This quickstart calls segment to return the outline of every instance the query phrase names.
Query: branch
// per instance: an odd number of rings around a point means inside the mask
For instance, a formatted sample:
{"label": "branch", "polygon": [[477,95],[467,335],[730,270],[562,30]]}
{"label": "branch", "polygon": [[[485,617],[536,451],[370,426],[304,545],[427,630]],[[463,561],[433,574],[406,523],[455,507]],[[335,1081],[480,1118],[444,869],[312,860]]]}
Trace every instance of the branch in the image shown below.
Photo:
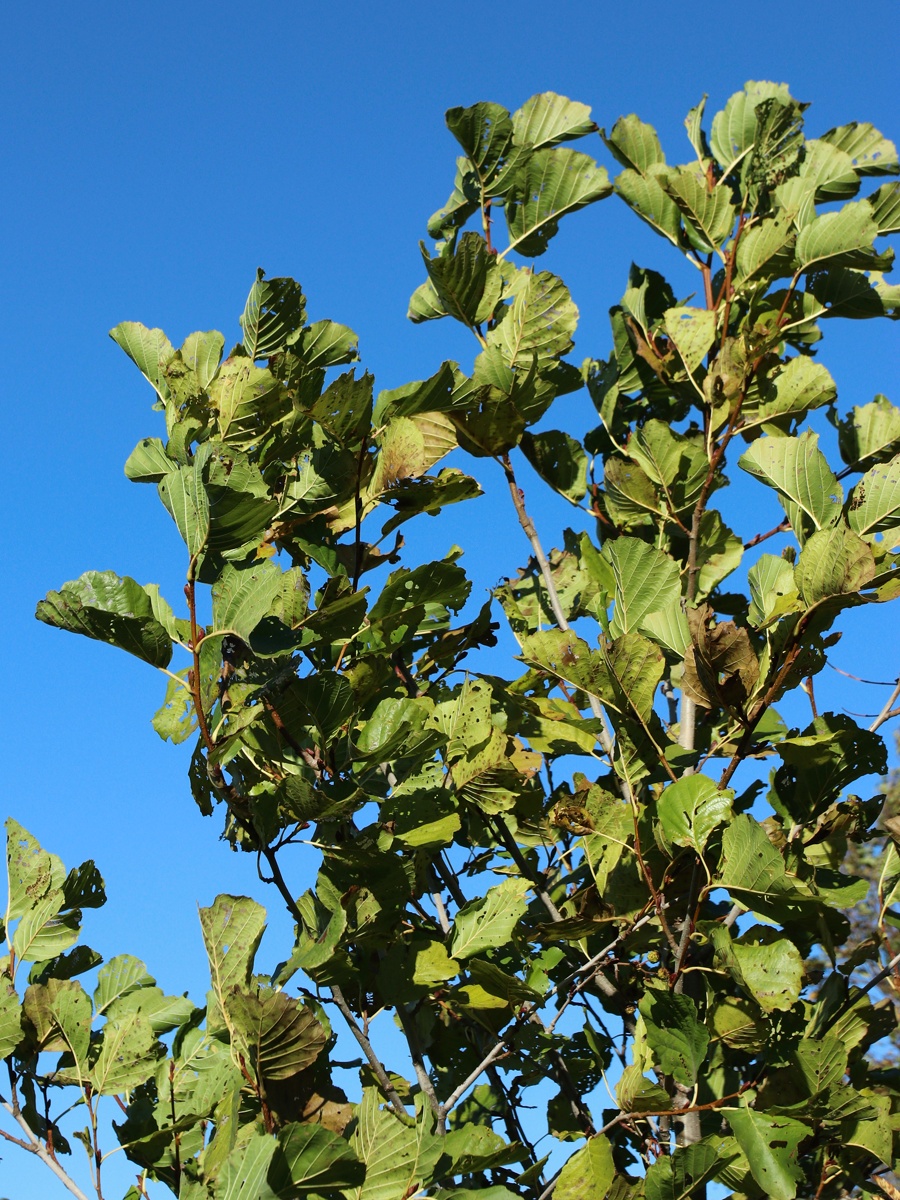
{"label": "branch", "polygon": [[407,1112],[390,1080],[385,1068],[376,1055],[369,1039],[357,1022],[339,986],[332,984],[330,987],[334,1001],[341,1012],[350,1029],[361,1048],[382,1090],[394,1111],[401,1117],[409,1117]]}
{"label": "branch", "polygon": [[[549,562],[543,549],[534,524],[527,512],[524,502],[524,495],[518,485],[508,453],[498,459],[504,471],[520,524],[530,543],[540,570],[548,595],[549,602],[558,626],[563,631],[568,631],[570,627],[561,605]],[[594,717],[601,722],[599,740],[605,753],[611,757],[613,752],[613,738],[599,699],[590,693],[586,693]]]}
{"label": "branch", "polygon": [[783,532],[787,532],[790,528],[790,524],[786,518],[773,528],[765,532],[756,535],[743,544],[744,551],[751,549],[760,544],[769,538]]}
{"label": "branch", "polygon": [[428,1100],[438,1122],[438,1134],[446,1133],[446,1116],[438,1099],[431,1079],[426,1068],[423,1054],[416,1029],[414,1016],[405,1012],[403,1006],[398,1004],[396,1010],[398,1018],[409,1047],[411,1059],[420,1088]]}
{"label": "branch", "polygon": [[441,1113],[445,1118],[456,1104],[468,1090],[478,1079],[485,1070],[508,1052],[508,1048],[504,1039],[499,1039],[478,1066],[468,1076],[451,1094],[441,1106]]}
{"label": "branch", "polygon": [[889,719],[898,714],[892,710],[894,704],[900,696],[900,679],[898,679],[896,685],[881,711],[869,728],[869,732],[875,732]]}
{"label": "branch", "polygon": [[59,1163],[39,1140],[28,1125],[19,1109],[0,1095],[0,1104],[13,1118],[26,1135],[27,1142],[0,1131],[3,1137],[36,1155],[44,1162],[73,1196],[80,1200],[88,1200],[87,1196],[68,1175]]}
{"label": "branch", "polygon": [[542,886],[538,873],[530,868],[502,816],[497,815],[492,822],[489,817],[487,822],[493,826],[504,846],[516,864],[521,874],[531,882],[539,899],[550,916],[553,922],[558,922],[563,919],[561,914],[549,895]]}

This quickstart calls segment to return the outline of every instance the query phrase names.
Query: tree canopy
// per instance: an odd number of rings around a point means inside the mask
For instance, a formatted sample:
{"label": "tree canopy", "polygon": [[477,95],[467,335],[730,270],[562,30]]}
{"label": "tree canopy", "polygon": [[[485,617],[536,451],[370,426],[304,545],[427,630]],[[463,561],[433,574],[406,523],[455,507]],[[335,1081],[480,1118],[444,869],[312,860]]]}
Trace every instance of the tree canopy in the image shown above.
{"label": "tree canopy", "polygon": [[[473,336],[471,361],[442,361],[429,378],[378,392],[347,325],[311,318],[299,283],[258,273],[243,308],[237,345],[217,331],[193,333],[176,349],[161,330],[125,321],[110,334],[152,386],[159,425],[127,458],[127,478],[155,486],[183,544],[184,597],[109,571],[89,571],[39,601],[40,621],[126,650],[167,677],[153,726],[164,740],[193,743],[189,792],[237,850],[249,853],[296,925],[281,962],[256,962],[267,914],[255,900],[223,893],[199,911],[211,980],[205,1005],[161,991],[143,963],[125,953],[105,963],[79,938],[84,911],[106,902],[95,863],[68,871],[15,820],[7,821],[9,884],[0,1037],[9,1083],[0,1089],[12,1132],[74,1195],[102,1194],[105,1157],[122,1147],[139,1177],[126,1200],[172,1192],[183,1200],[404,1200],[420,1194],[447,1200],[681,1200],[714,1185],[737,1198],[898,1194],[891,1183],[900,1100],[895,1070],[868,1053],[895,1030],[891,912],[900,873],[893,843],[878,852],[883,906],[868,938],[856,936],[847,914],[870,895],[864,860],[883,802],[846,789],[888,769],[881,729],[895,714],[900,684],[869,726],[817,707],[814,688],[845,611],[900,596],[900,410],[883,396],[845,411],[819,349],[832,321],[898,316],[900,297],[883,239],[900,229],[897,149],[874,126],[856,121],[807,137],[806,110],[781,83],[750,82],[708,121],[702,102],[686,116],[687,162],[669,164],[655,130],[632,114],[599,131],[588,106],[545,92],[512,113],[495,102],[448,110],[446,121],[461,150],[448,201],[429,219],[411,321],[456,320]],[[611,308],[607,357],[571,362],[579,312],[563,280],[546,268],[561,219],[615,194],[663,239],[659,264],[632,267],[622,299]],[[480,471],[501,470],[524,536],[503,580],[479,609],[457,547],[437,562],[409,561],[404,525],[481,496]],[[546,550],[520,483],[521,457],[573,510],[573,524]],[[760,530],[755,505],[725,520],[717,493],[735,480],[779,502],[782,519]],[[553,426],[553,403],[579,391],[596,416],[586,438]],[[519,650],[503,677],[478,665],[503,620]],[[697,268],[697,295],[680,299],[659,268],[675,253]],[[809,721],[793,728],[778,709],[803,692]],[[379,1031],[393,1019],[407,1050],[395,1058]],[[318,875],[308,880],[292,846],[318,851]],[[68,1159],[75,1139],[88,1151],[86,1186]]]}

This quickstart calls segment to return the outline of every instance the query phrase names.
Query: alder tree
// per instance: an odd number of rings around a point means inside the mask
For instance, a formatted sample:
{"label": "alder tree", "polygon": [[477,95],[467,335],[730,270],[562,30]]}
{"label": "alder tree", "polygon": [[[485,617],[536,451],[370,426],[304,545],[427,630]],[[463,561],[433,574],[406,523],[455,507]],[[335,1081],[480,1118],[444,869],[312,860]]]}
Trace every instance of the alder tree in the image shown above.
{"label": "alder tree", "polygon": [[[135,1167],[127,1200],[172,1193],[184,1200],[513,1200],[680,1200],[685,1197],[894,1196],[900,1081],[877,1048],[896,1031],[898,852],[877,824],[883,798],[847,789],[888,769],[882,730],[896,714],[900,684],[870,724],[817,707],[815,686],[848,611],[900,596],[900,409],[884,397],[842,406],[820,346],[834,322],[900,315],[885,237],[900,230],[896,147],[871,125],[856,121],[807,137],[806,110],[781,83],[750,82],[708,121],[702,102],[688,114],[680,165],[669,164],[654,129],[632,114],[599,131],[587,106],[546,92],[512,114],[494,102],[449,110],[446,122],[461,151],[449,200],[430,220],[412,321],[456,320],[472,334],[470,358],[436,364],[432,377],[381,392],[357,366],[357,334],[332,320],[311,320],[298,282],[257,274],[231,350],[220,332],[195,332],[177,349],[161,330],[126,321],[111,333],[154,390],[158,424],[126,460],[128,478],[155,487],[178,532],[159,550],[161,567],[181,555],[184,596],[105,571],[89,571],[39,602],[39,620],[121,648],[166,677],[153,728],[172,743],[192,742],[189,793],[236,850],[249,853],[296,928],[279,961],[256,961],[267,913],[254,899],[222,893],[199,911],[211,982],[205,1004],[163,993],[144,964],[126,953],[105,962],[80,939],[83,913],[106,902],[93,861],[69,872],[14,819],[7,821],[9,888],[0,1008],[2,1135],[47,1164],[47,1187],[109,1200],[107,1157],[123,1152]],[[560,220],[614,194],[661,237],[658,260],[631,269],[603,357],[571,362],[578,311],[563,280],[546,268]],[[403,528],[457,504],[477,505],[490,474],[502,480],[523,537],[481,608],[456,547],[440,561],[410,561]],[[522,461],[572,507],[572,529],[546,530],[522,488]],[[581,441],[554,423],[553,403],[576,392],[591,429]],[[483,669],[502,621],[517,645],[502,676]],[[695,295],[681,301],[663,273],[680,255],[696,272]],[[881,882],[867,937],[847,917],[868,898],[873,869]],[[719,493],[729,481],[760,500],[729,507]],[[771,529],[755,523],[774,500],[779,518]]]}

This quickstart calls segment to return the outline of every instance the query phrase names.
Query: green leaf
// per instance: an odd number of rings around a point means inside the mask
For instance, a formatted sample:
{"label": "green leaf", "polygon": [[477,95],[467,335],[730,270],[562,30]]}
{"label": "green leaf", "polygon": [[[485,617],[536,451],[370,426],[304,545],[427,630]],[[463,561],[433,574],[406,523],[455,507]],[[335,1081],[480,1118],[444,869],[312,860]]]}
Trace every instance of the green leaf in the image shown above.
{"label": "green leaf", "polygon": [[[442,304],[434,284],[430,278],[417,287],[410,298],[407,315],[409,320],[416,323],[443,318],[449,314]],[[473,202],[472,211],[477,206]]]}
{"label": "green leaf", "polygon": [[161,329],[149,329],[138,322],[122,322],[110,331],[110,337],[119,345],[138,367],[154,388],[162,401],[166,401],[170,395],[168,385],[165,379],[165,368],[175,352],[168,339]]}
{"label": "green leaf", "polygon": [[521,270],[514,277],[512,303],[503,307],[496,323],[486,336],[487,344],[499,346],[506,362],[511,366],[530,367],[534,354],[540,360],[557,358],[571,351],[578,318],[578,311],[565,284],[556,276],[547,271],[536,272]]}
{"label": "green leaf", "polygon": [[735,895],[736,899],[750,907],[767,897],[784,897],[792,901],[802,898],[787,875],[783,858],[767,837],[759,823],[746,813],[734,819],[725,830],[722,841],[723,854],[718,882]]}
{"label": "green leaf", "polygon": [[65,1043],[74,1060],[79,1078],[86,1078],[88,1074],[88,1054],[91,1042],[92,1006],[89,998],[78,981],[72,980],[59,981],[51,1003],[53,1015]]}
{"label": "green leaf", "polygon": [[788,360],[769,373],[760,375],[742,410],[743,430],[788,416],[798,419],[809,410],[833,403],[837,395],[837,389],[833,378],[824,366],[803,355]]}
{"label": "green leaf", "polygon": [[451,946],[451,956],[456,959],[467,959],[486,950],[499,948],[507,944],[517,923],[526,912],[526,894],[530,885],[528,881],[520,878],[509,878],[502,883],[489,889],[485,896],[470,901],[459,911],[455,918]]}
{"label": "green leaf", "polygon": [[849,155],[843,150],[821,139],[808,139],[805,144],[805,153],[798,177],[810,182],[814,188],[814,199],[816,203],[854,197],[859,190],[860,180]]}
{"label": "green leaf", "polygon": [[[843,491],[818,446],[818,435],[807,429],[798,437],[766,437],[758,439],[741,457],[737,465],[778,492],[780,497],[794,505],[809,518],[817,531],[827,528],[839,521],[843,499]],[[791,519],[796,532],[802,532]]]}
{"label": "green leaf", "polygon": [[900,183],[894,182],[883,185],[867,198],[872,210],[872,215],[878,229],[879,236],[883,236],[893,233],[900,232]]}
{"label": "green leaf", "polygon": [[826,263],[833,266],[864,267],[877,265],[877,257],[872,248],[878,229],[868,201],[849,202],[839,210],[818,216],[800,231],[796,245],[796,260],[800,269],[807,271],[814,266],[819,267]]}
{"label": "green leaf", "polygon": [[723,522],[718,511],[708,509],[701,515],[697,559],[699,567],[695,599],[702,599],[711,594],[725,578],[739,567],[744,553],[742,540]]}
{"label": "green leaf", "polygon": [[308,1008],[284,992],[268,988],[257,988],[249,993],[235,989],[225,993],[225,1003],[233,1028],[232,1037],[238,1039],[252,1068],[260,1079],[273,1081],[289,1079],[312,1064],[320,1054],[327,1039],[323,1027]]}
{"label": "green leaf", "polygon": [[640,1001],[639,1010],[644,1019],[647,1041],[661,1069],[685,1086],[693,1086],[706,1055],[709,1041],[709,1031],[699,1020],[695,1003],[687,995],[678,995],[664,991],[648,990]]}
{"label": "green leaf", "polygon": [[32,911],[48,894],[61,892],[65,877],[65,870],[59,858],[43,850],[35,838],[11,817],[5,823],[7,835],[8,905],[6,916],[7,923]]}
{"label": "green leaf", "polygon": [[239,1142],[230,1152],[219,1174],[215,1190],[215,1200],[252,1200],[281,1200],[280,1195],[269,1186],[268,1177],[273,1158],[278,1148],[277,1140],[260,1130],[254,1133],[248,1140]]}
{"label": "green leaf", "polygon": [[606,661],[600,652],[593,650],[571,630],[550,630],[521,638],[522,656],[526,662],[532,663],[589,694],[604,698],[611,697],[612,686]]}
{"label": "green leaf", "polygon": [[450,108],[445,115],[447,127],[459,143],[482,181],[494,171],[504,156],[512,138],[513,126],[508,110],[499,104],[487,102],[481,102],[467,108],[459,107]]}
{"label": "green leaf", "polygon": [[748,573],[748,583],[752,600],[747,619],[757,628],[763,628],[787,613],[795,611],[799,604],[799,594],[793,566],[784,558],[764,553]]}
{"label": "green leaf", "polygon": [[667,334],[674,344],[689,374],[693,374],[702,363],[713,343],[716,335],[716,314],[713,310],[685,307],[677,307],[665,311],[665,326]]}
{"label": "green leaf", "polygon": [[801,1038],[794,1051],[794,1060],[801,1074],[808,1093],[812,1097],[820,1094],[843,1080],[848,1060],[848,1049],[837,1037],[827,1035],[823,1038]]}
{"label": "green leaf", "polygon": [[0,980],[0,1058],[6,1058],[14,1052],[22,1038],[22,1010],[18,995],[6,976],[2,976]]}
{"label": "green leaf", "polygon": [[719,790],[713,780],[704,775],[697,774],[684,777],[664,789],[657,809],[663,833],[668,842],[675,846],[690,847],[702,853],[710,835],[716,828],[730,820],[732,814],[731,805],[735,793],[730,789]]}
{"label": "green leaf", "polygon": [[157,1040],[150,1021],[139,1011],[126,1013],[119,1019],[110,1018],[104,1025],[100,1051],[92,1068],[90,1081],[94,1091],[101,1095],[117,1095],[136,1087],[152,1076],[159,1058],[165,1056],[165,1049]]}
{"label": "green leaf", "polygon": [[520,444],[523,452],[542,479],[573,504],[580,504],[587,490],[587,457],[580,444],[567,434],[556,430],[550,430],[538,434],[524,433]]}
{"label": "green leaf", "polygon": [[323,670],[292,681],[290,693],[292,699],[296,699],[303,710],[312,718],[323,744],[330,742],[335,735],[345,727],[356,706],[353,690],[349,680],[341,674]]}
{"label": "green leaf", "polygon": [[888,1166],[892,1165],[893,1155],[893,1136],[890,1111],[891,1100],[888,1095],[871,1094],[866,1088],[864,1094],[870,1107],[868,1112],[860,1117],[852,1116],[841,1122],[841,1139],[844,1144],[861,1148]]}
{"label": "green leaf", "polygon": [[681,589],[678,567],[669,556],[635,537],[621,537],[605,543],[601,556],[610,564],[615,582],[615,603],[614,614],[610,624],[610,635],[614,638],[633,629],[642,631],[648,615],[659,612],[680,601]]}
{"label": "green leaf", "polygon": [[212,984],[220,1004],[224,1009],[226,996],[236,987],[246,989],[249,985],[254,958],[265,928],[265,910],[254,901],[246,897],[219,895],[211,907],[199,909],[201,927],[209,961]]}
{"label": "green leaf", "polygon": [[212,588],[213,622],[211,632],[227,630],[235,633],[247,643],[262,619],[271,612],[282,591],[283,573],[276,563],[265,560],[241,567],[227,563]]}
{"label": "green leaf", "polygon": [[[738,984],[766,1013],[790,1010],[798,1000],[803,984],[803,961],[796,946],[781,933],[769,927],[754,926],[733,943],[726,929],[719,928],[712,931],[712,939],[719,956]],[[753,904],[753,898],[743,897]]]}
{"label": "green leaf", "polygon": [[850,492],[847,504],[847,515],[850,528],[862,537],[895,529],[900,523],[900,455],[896,455],[889,463],[872,466]]}
{"label": "green leaf", "polygon": [[285,414],[288,408],[282,398],[281,384],[267,368],[256,366],[250,357],[236,355],[225,361],[209,390],[210,407],[215,415],[220,440],[239,447],[248,448],[259,442],[277,418]]}
{"label": "green leaf", "polygon": [[703,253],[721,252],[721,246],[731,233],[736,217],[736,212],[727,190],[720,187],[709,188],[705,168],[692,166],[679,168],[659,177],[660,182],[681,212],[689,242],[697,250]]}
{"label": "green leaf", "polygon": [[372,416],[373,424],[380,425],[391,419],[404,416],[408,417],[427,412],[442,412],[452,407],[452,395],[455,383],[453,365],[445,361],[435,374],[426,380],[412,382],[401,387],[380,392],[377,397]]}
{"label": "green leaf", "polygon": [[499,302],[502,285],[502,278],[496,257],[489,253],[484,239],[478,233],[466,232],[460,239],[454,252],[430,258],[423,242],[420,247],[427,271],[437,297],[446,312],[468,326],[478,325],[488,319]]}
{"label": "green leaf", "polygon": [[794,226],[789,214],[780,213],[743,232],[737,248],[737,286],[759,277],[770,279],[792,273],[791,259],[795,233]]}
{"label": "green leaf", "polygon": [[605,1136],[599,1134],[590,1138],[584,1147],[571,1156],[563,1166],[554,1190],[554,1196],[559,1200],[605,1200],[615,1172],[611,1145]]}
{"label": "green leaf", "polygon": [[634,170],[644,175],[654,166],[665,163],[665,158],[656,130],[650,125],[640,120],[635,114],[618,118],[608,137],[602,129],[601,136],[605,144],[613,155],[625,168]]}
{"label": "green leaf", "polygon": [[374,711],[361,729],[354,746],[357,758],[382,761],[401,754],[423,740],[422,731],[429,714],[428,708],[416,698],[403,698],[387,697],[380,701]]}
{"label": "green leaf", "polygon": [[657,419],[651,419],[629,436],[626,450],[653,482],[661,487],[664,493],[667,510],[676,514],[694,507],[706,480],[709,464],[701,441],[695,436],[684,435],[672,430],[668,424]]}
{"label": "green leaf", "polygon": [[676,1148],[673,1154],[659,1157],[648,1169],[644,1183],[644,1194],[647,1200],[686,1200],[699,1194],[702,1185],[718,1174],[719,1170],[735,1157],[735,1153],[729,1154],[729,1145],[734,1146],[732,1139],[708,1138],[695,1144]]}
{"label": "green leaf", "polygon": [[64,912],[65,896],[61,889],[48,891],[32,908],[21,917],[12,938],[12,948],[20,961],[41,962],[62,954],[72,946],[79,936],[81,915],[79,911]]}
{"label": "green leaf", "polygon": [[532,96],[513,116],[513,141],[518,146],[533,150],[551,147],[565,141],[577,139],[594,131],[596,127],[590,116],[589,106],[552,92],[544,92]]}
{"label": "green leaf", "polygon": [[94,1004],[97,1015],[101,1015],[114,1003],[121,998],[137,990],[153,986],[156,981],[148,972],[143,962],[129,954],[117,955],[101,967],[93,997]]}
{"label": "green leaf", "polygon": [[660,167],[645,175],[630,169],[621,172],[615,179],[615,190],[635,213],[659,233],[677,246],[681,244],[681,216],[678,206],[665,190],[664,182],[668,174],[668,168]]}
{"label": "green leaf", "polygon": [[883,137],[877,129],[869,123],[853,122],[834,128],[823,134],[821,140],[845,152],[851,159],[855,171],[862,176],[900,173],[900,163],[894,143]]}
{"label": "green leaf", "polygon": [[344,1192],[346,1200],[400,1200],[404,1197],[414,1195],[422,1181],[429,1178],[442,1152],[442,1140],[433,1133],[433,1117],[419,1109],[415,1125],[406,1124],[391,1112],[380,1108],[380,1098],[376,1089],[365,1089],[357,1114],[357,1122],[351,1141],[353,1151],[366,1168],[365,1183]]}
{"label": "green leaf", "polygon": [[797,1185],[804,1175],[798,1160],[798,1145],[812,1134],[809,1127],[790,1118],[770,1116],[748,1108],[722,1108],[722,1112],[728,1121],[740,1146],[747,1158],[753,1178],[766,1195],[776,1200],[793,1200],[797,1193]]}
{"label": "green leaf", "polygon": [[310,415],[321,424],[330,437],[346,448],[354,448],[369,431],[371,423],[373,403],[373,377],[367,372],[357,380],[352,370],[339,376],[325,391],[311,408]]}
{"label": "green leaf", "polygon": [[871,548],[861,537],[841,523],[830,529],[821,530],[810,537],[803,548],[795,569],[795,582],[802,598],[808,607],[831,597],[858,593],[875,575],[876,567]]}
{"label": "green leaf", "polygon": [[207,456],[198,454],[189,465],[172,471],[159,481],[158,488],[160,498],[172,517],[193,559],[198,559],[208,542],[210,525],[209,501],[202,477],[202,470]]}
{"label": "green leaf", "polygon": [[631,708],[643,723],[650,722],[656,690],[665,671],[664,656],[656,644],[636,631],[632,630],[614,639],[605,656],[610,675],[620,690],[615,706],[622,712],[628,714]]}
{"label": "green leaf", "polygon": [[180,352],[183,363],[195,378],[200,388],[205,390],[216,376],[224,347],[224,336],[218,331],[194,332],[185,340]]}
{"label": "green leaf", "polygon": [[273,1158],[266,1181],[278,1197],[287,1200],[298,1192],[328,1193],[333,1189],[342,1189],[361,1185],[365,1176],[365,1167],[356,1157],[347,1141],[329,1129],[320,1125],[289,1123],[278,1132],[278,1151]]}
{"label": "green leaf", "polygon": [[106,893],[103,889],[103,877],[97,869],[94,859],[89,858],[87,862],[69,871],[61,890],[65,894],[67,908],[102,908],[107,901]]}
{"label": "green leaf", "polygon": [[260,269],[248,296],[240,322],[242,328],[244,349],[251,360],[267,359],[296,342],[300,336],[305,319],[306,301],[300,286],[290,278],[264,279],[264,270]]}
{"label": "green leaf", "polygon": [[900,451],[900,408],[893,404],[883,395],[877,395],[873,401],[861,406],[855,406],[847,416],[839,422],[838,433],[841,456],[848,465],[864,470],[877,463],[888,461]]}
{"label": "green leaf", "polygon": [[126,477],[135,482],[152,482],[157,483],[178,465],[167,453],[164,444],[159,438],[144,438],[135,448],[126,461],[124,470]]}
{"label": "green leaf", "polygon": [[848,715],[841,713],[822,713],[798,735],[795,731],[778,742],[777,750],[783,765],[774,772],[769,799],[777,811],[790,816],[792,821],[807,823],[826,810],[839,796],[844,787],[865,774],[883,775],[888,769],[885,743],[880,735],[862,728]]}
{"label": "green leaf", "polygon": [[791,99],[787,86],[766,81],[748,81],[743,90],[731,96],[724,109],[714,116],[711,129],[711,148],[727,177],[741,159],[751,151],[755,143],[758,123],[756,109],[759,104],[770,99],[776,99],[787,105]]}
{"label": "green leaf", "polygon": [[358,361],[358,335],[346,325],[326,320],[320,320],[305,328],[296,344],[295,351],[302,360],[307,371],[317,370]]}
{"label": "green leaf", "polygon": [[605,168],[599,167],[593,159],[577,151],[564,148],[553,150],[545,149],[534,152],[515,173],[506,200],[505,210],[510,236],[509,249],[530,257],[541,255],[556,232],[561,218],[611,194],[612,190]]}
{"label": "green leaf", "polygon": [[152,601],[146,590],[129,577],[121,577],[110,571],[103,572],[91,571],[84,574],[77,580],[64,584],[59,592],[50,592],[37,606],[35,617],[47,624],[117,646],[155,667],[166,667],[172,658],[172,640],[154,614]]}

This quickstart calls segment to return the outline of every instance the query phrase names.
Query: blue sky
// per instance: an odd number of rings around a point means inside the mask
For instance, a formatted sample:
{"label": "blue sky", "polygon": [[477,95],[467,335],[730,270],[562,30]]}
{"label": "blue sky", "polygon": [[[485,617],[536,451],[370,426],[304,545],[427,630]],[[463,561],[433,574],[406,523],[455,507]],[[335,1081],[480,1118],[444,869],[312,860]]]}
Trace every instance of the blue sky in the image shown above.
{"label": "blue sky", "polygon": [[[423,277],[417,242],[451,188],[455,144],[442,123],[445,108],[489,98],[514,109],[536,91],[554,90],[590,104],[601,126],[632,110],[657,126],[672,160],[691,158],[681,120],[706,91],[712,113],[749,78],[785,80],[799,99],[813,101],[807,124],[814,133],[851,119],[869,120],[897,140],[900,120],[890,63],[896,55],[896,4],[880,0],[856,7],[829,0],[723,5],[520,0],[515,6],[272,2],[259,9],[231,3],[82,4],[54,1],[12,8],[5,19],[3,253],[6,352],[2,606],[6,624],[5,793],[2,805],[70,865],[93,856],[106,876],[110,905],[88,919],[86,939],[106,956],[127,950],[144,958],[163,986],[199,997],[205,984],[196,908],[220,891],[261,893],[251,860],[217,843],[218,819],[202,821],[186,790],[186,756],[160,742],[148,723],[163,694],[163,680],[136,660],[37,624],[32,615],[37,598],[88,568],[108,568],[159,584],[176,601],[184,577],[179,541],[153,490],[128,484],[121,464],[140,437],[159,432],[147,385],[106,335],[123,318],[162,326],[176,345],[193,329],[218,328],[237,341],[237,318],[257,267],[301,280],[313,315],[343,321],[359,332],[363,361],[383,388],[426,376],[447,356],[471,361],[471,348],[446,322],[415,328],[404,319],[409,294]],[[622,293],[630,260],[670,272],[685,293],[697,286],[667,249],[614,199],[567,220],[541,264],[564,277],[583,313],[574,359],[608,352],[607,309]],[[494,476],[487,499],[427,522],[411,543],[420,560],[441,557],[455,540],[463,545],[477,595],[525,560],[525,548]],[[830,330],[822,358],[837,379],[842,409],[883,392],[897,401],[898,326],[884,322]],[[889,679],[898,672],[893,619],[885,612],[862,635],[857,613],[833,661],[862,676]],[[50,1184],[8,1155],[0,1165],[0,1189],[12,1199],[50,1192]],[[881,691],[859,689],[834,675],[822,679],[825,707],[880,708]],[[593,421],[585,394],[564,400],[552,421],[580,431]],[[573,511],[537,501],[532,506],[548,540]],[[599,139],[586,148],[612,167]],[[301,850],[291,873],[305,887]],[[286,934],[286,921],[273,910],[273,925]]]}

